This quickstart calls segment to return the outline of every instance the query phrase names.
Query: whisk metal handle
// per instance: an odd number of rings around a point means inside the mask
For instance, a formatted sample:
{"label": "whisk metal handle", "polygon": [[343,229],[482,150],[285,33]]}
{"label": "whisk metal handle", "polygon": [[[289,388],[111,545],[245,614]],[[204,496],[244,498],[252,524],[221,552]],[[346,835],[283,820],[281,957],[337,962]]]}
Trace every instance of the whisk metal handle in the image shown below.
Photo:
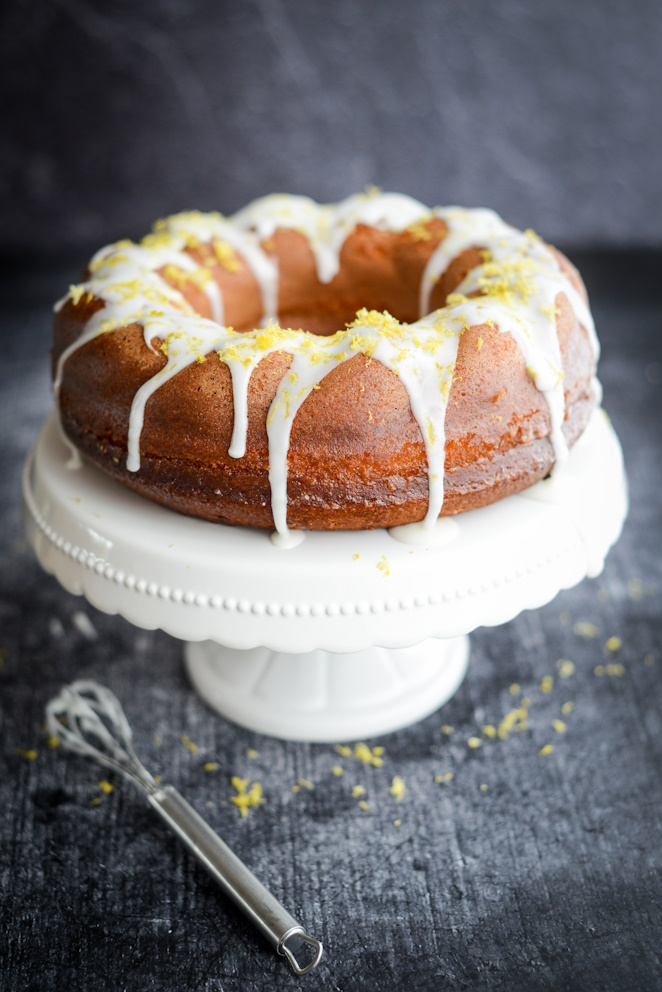
{"label": "whisk metal handle", "polygon": [[[306,974],[314,969],[322,956],[322,943],[305,933],[303,928],[259,881],[186,800],[172,786],[166,786],[147,796],[150,804],[175,835],[179,838],[225,893],[249,919],[279,954],[285,955],[298,975]],[[302,965],[297,961],[292,947],[288,947],[288,942],[293,945],[302,943],[309,946],[314,956],[308,964]]]}

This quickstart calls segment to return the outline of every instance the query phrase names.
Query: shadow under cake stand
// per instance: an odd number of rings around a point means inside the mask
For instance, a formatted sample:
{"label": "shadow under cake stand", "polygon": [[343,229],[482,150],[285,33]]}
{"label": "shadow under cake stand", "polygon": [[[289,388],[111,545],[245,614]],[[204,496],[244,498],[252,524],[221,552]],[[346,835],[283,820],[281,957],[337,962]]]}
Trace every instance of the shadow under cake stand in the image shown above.
{"label": "shadow under cake stand", "polygon": [[283,738],[316,741],[354,740],[400,729],[435,711],[455,693],[467,670],[470,630],[506,622],[523,610],[543,606],[560,591],[601,572],[606,553],[619,536],[627,510],[627,490],[620,444],[603,410],[597,410],[564,466],[553,477],[491,506],[439,521],[430,533],[419,527],[353,532],[309,532],[298,546],[285,550],[274,545],[266,531],[213,524],[169,511],[125,489],[90,463],[74,456],[62,438],[55,413],[47,420],[24,469],[23,484],[24,527],[41,565],[72,593],[82,595],[104,612],[118,613],[141,628],[159,628],[186,642],[184,652],[189,676],[202,699],[221,714],[244,727]]}

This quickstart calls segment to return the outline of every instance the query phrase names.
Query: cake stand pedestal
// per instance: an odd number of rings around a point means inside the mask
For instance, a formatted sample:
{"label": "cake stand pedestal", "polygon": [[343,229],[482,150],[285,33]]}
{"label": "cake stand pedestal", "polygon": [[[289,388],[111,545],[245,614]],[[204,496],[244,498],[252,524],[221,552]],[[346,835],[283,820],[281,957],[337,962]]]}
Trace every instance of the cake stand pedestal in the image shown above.
{"label": "cake stand pedestal", "polygon": [[66,588],[107,613],[118,613],[141,628],[160,628],[187,642],[184,653],[190,678],[203,699],[220,713],[247,728],[285,738],[318,741],[354,740],[399,729],[433,712],[455,693],[466,672],[469,632],[478,626],[505,623],[524,609],[545,605],[561,590],[601,571],[606,553],[619,536],[628,506],[621,448],[605,414],[598,409],[560,472],[518,495],[456,518],[442,518],[430,533],[418,527],[355,532],[310,532],[300,545],[286,550],[274,546],[265,531],[228,527],[185,517],[156,505],[120,486],[87,461],[72,459],[53,415],[46,423],[23,471],[24,528],[42,566]]}

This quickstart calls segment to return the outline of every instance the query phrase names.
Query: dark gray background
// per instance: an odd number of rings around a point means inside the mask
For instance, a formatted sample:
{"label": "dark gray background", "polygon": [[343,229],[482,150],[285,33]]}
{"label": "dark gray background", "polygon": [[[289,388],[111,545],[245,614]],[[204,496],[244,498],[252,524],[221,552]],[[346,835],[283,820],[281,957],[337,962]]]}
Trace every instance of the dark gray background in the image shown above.
{"label": "dark gray background", "polygon": [[333,201],[372,183],[416,196],[428,204],[491,205],[519,227],[533,226],[549,239],[571,245],[662,245],[662,4],[655,0],[558,0],[542,3],[519,0],[332,2],[192,0],[86,2],[82,0],[5,0],[0,17],[0,71],[4,79],[1,115],[0,250],[90,250],[111,239],[143,233],[157,216],[185,208],[218,209],[227,214],[267,191],[289,191]]}

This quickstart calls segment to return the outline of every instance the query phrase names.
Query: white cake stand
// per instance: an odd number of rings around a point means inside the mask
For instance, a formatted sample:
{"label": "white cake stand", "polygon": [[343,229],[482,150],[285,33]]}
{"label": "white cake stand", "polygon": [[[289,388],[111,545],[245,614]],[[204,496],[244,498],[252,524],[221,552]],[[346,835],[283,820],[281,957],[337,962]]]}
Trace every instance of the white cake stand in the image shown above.
{"label": "white cake stand", "polygon": [[25,531],[43,567],[72,593],[81,594],[106,613],[118,613],[141,628],[160,628],[187,642],[184,651],[190,678],[205,702],[240,725],[284,738],[317,741],[354,740],[399,729],[433,712],[456,692],[468,663],[468,633],[478,626],[505,623],[524,609],[546,605],[559,591],[601,571],[606,553],[619,536],[628,506],[621,447],[605,413],[597,411],[560,473],[520,494],[485,508],[439,521],[431,535],[415,530],[309,533],[301,544],[286,551],[275,546],[265,531],[210,524],[163,509],[112,481],[89,462],[72,460],[54,415],[47,421],[24,469],[23,495]]}

